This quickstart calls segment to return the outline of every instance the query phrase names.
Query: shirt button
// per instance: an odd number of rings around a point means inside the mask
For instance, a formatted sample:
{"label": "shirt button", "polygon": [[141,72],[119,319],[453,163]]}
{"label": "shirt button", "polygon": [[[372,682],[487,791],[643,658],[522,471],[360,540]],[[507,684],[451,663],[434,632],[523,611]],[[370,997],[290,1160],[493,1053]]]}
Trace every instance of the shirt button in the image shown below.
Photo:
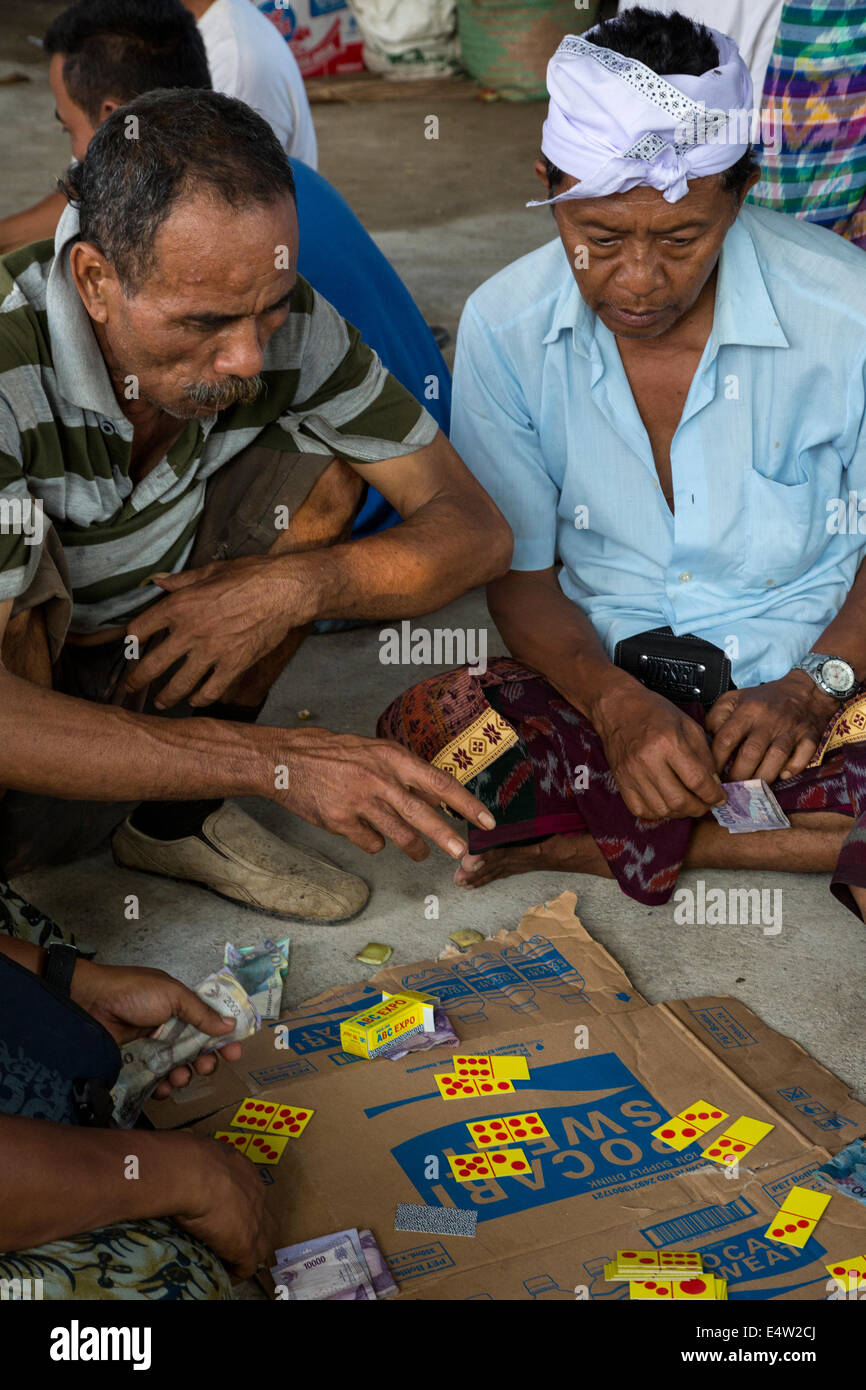
{"label": "shirt button", "polygon": [[690,581],[692,576],[689,572],[684,572],[679,575],[680,582],[686,582]]}
{"label": "shirt button", "polygon": [[112,422],[103,418],[99,423],[100,428],[103,433],[108,436],[116,434],[116,428]]}

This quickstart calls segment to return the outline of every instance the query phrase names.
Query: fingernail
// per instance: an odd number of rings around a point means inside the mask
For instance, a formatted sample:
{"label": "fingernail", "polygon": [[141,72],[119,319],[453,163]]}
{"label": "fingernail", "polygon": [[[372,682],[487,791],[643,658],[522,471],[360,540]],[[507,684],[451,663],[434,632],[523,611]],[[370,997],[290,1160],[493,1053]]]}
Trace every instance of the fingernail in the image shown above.
{"label": "fingernail", "polygon": [[448,842],[447,848],[452,857],[458,858],[462,858],[466,850],[465,845],[459,840],[454,839]]}
{"label": "fingernail", "polygon": [[496,825],[495,818],[486,810],[479,815],[479,823],[488,829],[494,829]]}
{"label": "fingernail", "polygon": [[167,707],[160,701],[155,699],[154,704],[155,709],[163,710]]}
{"label": "fingernail", "polygon": [[721,785],[721,779],[717,773],[713,774],[715,780]]}

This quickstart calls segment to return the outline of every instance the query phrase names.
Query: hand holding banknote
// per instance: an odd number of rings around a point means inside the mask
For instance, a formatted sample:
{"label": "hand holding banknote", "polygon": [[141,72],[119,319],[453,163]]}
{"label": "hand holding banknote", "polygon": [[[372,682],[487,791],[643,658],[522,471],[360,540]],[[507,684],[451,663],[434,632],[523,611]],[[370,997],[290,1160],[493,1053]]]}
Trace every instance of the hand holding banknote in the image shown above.
{"label": "hand holding banknote", "polygon": [[828,721],[838,709],[838,702],[821,690],[808,674],[795,669],[781,679],[756,686],[725,692],[713,705],[706,717],[706,730],[713,736],[712,753],[719,773],[733,760],[727,775],[731,781],[759,779],[769,783],[790,778],[802,772],[812,757]]}

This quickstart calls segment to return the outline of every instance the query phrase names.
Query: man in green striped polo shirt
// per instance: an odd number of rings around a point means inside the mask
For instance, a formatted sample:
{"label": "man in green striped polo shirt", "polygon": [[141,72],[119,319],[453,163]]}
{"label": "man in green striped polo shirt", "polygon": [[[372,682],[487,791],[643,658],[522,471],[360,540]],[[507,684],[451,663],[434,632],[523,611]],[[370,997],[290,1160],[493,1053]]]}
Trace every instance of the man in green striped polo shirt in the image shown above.
{"label": "man in green striped polo shirt", "polygon": [[[253,723],[274,680],[318,618],[394,619],[428,612],[507,568],[512,538],[502,517],[420,405],[391,377],[354,329],[295,272],[298,233],[291,167],[269,127],[244,104],[210,91],[181,90],[143,95],[108,117],[72,174],[55,244],[38,243],[0,259],[0,789],[0,876],[85,853],[114,829],[114,857],[133,867],[201,883],[223,895],[281,915],[329,923],[356,915],[369,896],[364,882],[270,834],[224,797],[259,794],[375,853],[390,839],[415,860],[427,855],[424,835],[458,859],[466,845],[433,808],[443,801],[479,826],[492,817],[452,779],[397,746],[319,729],[277,730]],[[404,518],[403,525],[357,543],[345,542],[367,483],[376,486]]]}

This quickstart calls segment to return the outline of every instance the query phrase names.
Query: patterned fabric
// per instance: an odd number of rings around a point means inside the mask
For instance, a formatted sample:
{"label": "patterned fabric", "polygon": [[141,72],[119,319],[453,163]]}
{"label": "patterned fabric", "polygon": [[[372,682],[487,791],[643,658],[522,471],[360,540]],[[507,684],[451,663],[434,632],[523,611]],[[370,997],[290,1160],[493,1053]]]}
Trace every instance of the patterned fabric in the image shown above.
{"label": "patterned fabric", "polygon": [[262,374],[267,388],[255,402],[187,423],[177,442],[145,478],[135,484],[129,474],[133,427],[119,406],[88,317],[68,269],[68,248],[77,233],[78,214],[69,206],[61,218],[55,244],[40,242],[0,258],[0,602],[25,592],[35,572],[41,548],[31,509],[37,500],[56,529],[70,569],[75,601],[72,630],[88,632],[123,623],[162,595],[155,586],[136,587],[156,571],[180,572],[189,556],[203,508],[206,480],[254,441],[267,447],[336,456],[363,464],[408,454],[433,441],[436,422],[386,370],[359,333],[299,276],[287,319],[267,343]]}
{"label": "patterned fabric", "polygon": [[816,3],[785,3],[764,87],[763,108],[773,113],[771,144],[781,140],[778,154],[766,147],[761,155],[762,179],[750,196],[750,201],[815,222],[866,248],[866,2],[862,0],[833,0]]}
{"label": "patterned fabric", "polygon": [[178,1229],[169,1219],[152,1219],[116,1225],[21,1251],[0,1255],[0,1280],[29,1280],[28,1296],[52,1300],[77,1300],[230,1301],[232,1297],[229,1277],[214,1253],[202,1242]]}
{"label": "patterned fabric", "polygon": [[[379,719],[378,735],[395,739],[432,761],[431,748],[459,738],[461,712],[470,710],[474,722],[483,711],[498,715],[516,736],[464,783],[498,820],[490,832],[467,827],[470,853],[508,844],[528,844],[555,834],[590,833],[624,893],[647,906],[666,903],[674,888],[692,835],[692,819],[651,822],[635,818],[625,805],[609,769],[600,738],[591,724],[542,677],[512,660],[493,660],[483,676],[473,677],[465,670],[435,676],[406,692]],[[866,694],[853,697],[830,722],[810,766],[797,777],[773,784],[774,793],[785,813],[821,810],[850,815],[857,822],[843,849],[831,887],[835,896],[858,912],[847,885],[866,885]],[[706,711],[697,703],[681,708],[703,726]]]}

